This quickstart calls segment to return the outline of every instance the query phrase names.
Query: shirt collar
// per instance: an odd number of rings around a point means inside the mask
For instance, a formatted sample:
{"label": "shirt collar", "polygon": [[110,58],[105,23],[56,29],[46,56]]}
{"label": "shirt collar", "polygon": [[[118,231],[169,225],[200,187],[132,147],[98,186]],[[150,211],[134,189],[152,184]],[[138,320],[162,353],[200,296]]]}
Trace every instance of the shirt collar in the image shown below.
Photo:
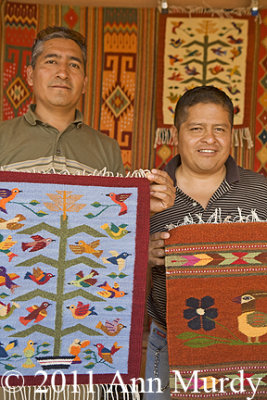
{"label": "shirt collar", "polygon": [[[32,126],[37,125],[38,122],[42,122],[37,116],[35,113],[36,104],[31,104],[26,114],[24,114],[24,117],[27,122]],[[83,121],[83,117],[82,113],[78,110],[76,108],[75,113],[75,118],[73,122],[76,126],[78,128],[82,125]]]}
{"label": "shirt collar", "polygon": [[[230,184],[231,184],[240,180],[240,176],[238,167],[234,159],[229,155],[228,159],[227,159],[225,164],[226,166],[226,181]],[[175,185],[177,184],[175,174],[177,167],[181,165],[181,159],[179,154],[178,154],[168,163],[165,169],[166,171],[170,176],[173,180]]]}

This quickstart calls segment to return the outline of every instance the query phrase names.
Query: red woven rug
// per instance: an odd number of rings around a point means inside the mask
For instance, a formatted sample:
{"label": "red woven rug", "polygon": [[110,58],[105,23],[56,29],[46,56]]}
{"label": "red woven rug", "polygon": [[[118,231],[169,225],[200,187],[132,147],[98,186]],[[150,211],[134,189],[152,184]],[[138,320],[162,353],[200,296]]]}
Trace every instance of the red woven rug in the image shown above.
{"label": "red woven rug", "polygon": [[267,57],[266,48],[267,26],[267,10],[261,10],[261,16],[262,22],[260,26],[260,34],[259,57],[258,67],[257,88],[256,122],[255,143],[255,157],[254,170],[263,174],[267,177]]}
{"label": "red woven rug", "polygon": [[[40,384],[45,376],[44,385],[57,383],[64,389],[65,384],[89,384],[89,371],[93,377],[93,383],[112,383],[117,370],[126,384],[130,379],[139,377],[141,358],[142,337],[145,297],[147,253],[149,225],[149,182],[144,178],[117,178],[0,172],[0,310],[1,332],[0,357],[0,376],[4,376],[7,371],[16,376],[10,383],[20,386]],[[7,384],[3,377],[1,385]]]}
{"label": "red woven rug", "polygon": [[170,231],[171,237],[166,242],[167,306],[167,325],[172,398],[189,399],[267,399],[267,354],[266,350],[267,342],[267,222],[257,223],[208,224],[181,226]]}

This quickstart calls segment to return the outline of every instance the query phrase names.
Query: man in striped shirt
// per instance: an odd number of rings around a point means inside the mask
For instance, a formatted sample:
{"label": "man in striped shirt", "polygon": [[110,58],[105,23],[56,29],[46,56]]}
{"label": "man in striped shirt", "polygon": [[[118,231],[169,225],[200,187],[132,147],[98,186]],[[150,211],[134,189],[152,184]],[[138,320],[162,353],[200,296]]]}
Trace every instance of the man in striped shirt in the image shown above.
{"label": "man in striped shirt", "polygon": [[[168,383],[169,372],[168,367],[168,353],[166,329],[166,285],[164,261],[164,239],[169,238],[168,228],[186,224],[262,221],[267,221],[267,180],[264,176],[237,166],[230,153],[233,125],[233,105],[229,97],[219,89],[209,86],[201,86],[188,91],[178,101],[175,112],[175,123],[178,133],[178,142],[179,154],[170,161],[166,168],[176,187],[176,197],[174,206],[153,216],[151,220],[150,260],[149,265],[152,269],[152,288],[147,301],[147,309],[152,321],[147,353],[146,378],[161,378],[161,393],[148,393],[144,395],[144,400],[166,400],[171,398]],[[155,384],[153,390],[157,390],[159,386]]]}

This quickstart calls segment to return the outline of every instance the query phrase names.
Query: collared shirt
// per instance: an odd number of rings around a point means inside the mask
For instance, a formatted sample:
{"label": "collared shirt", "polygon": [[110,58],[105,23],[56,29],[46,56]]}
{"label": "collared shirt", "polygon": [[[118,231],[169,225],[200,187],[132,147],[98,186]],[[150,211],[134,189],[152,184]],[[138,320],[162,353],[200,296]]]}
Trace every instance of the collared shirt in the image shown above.
{"label": "collared shirt", "polygon": [[59,132],[56,128],[39,120],[34,111],[36,106],[31,105],[28,111],[25,115],[0,123],[0,166],[2,170],[12,170],[40,172],[45,171],[63,172],[66,171],[73,174],[85,173],[93,173],[104,168],[108,171],[112,171],[115,175],[124,173],[124,170],[118,143],[113,139],[91,128],[82,122],[82,114],[76,109],[75,119],[63,132]]}
{"label": "collared shirt", "polygon": [[[176,187],[176,197],[174,206],[160,213],[156,214],[151,218],[150,231],[152,233],[168,230],[170,228],[186,224],[209,223],[221,223],[267,221],[267,178],[250,170],[243,169],[237,165],[230,155],[226,162],[226,177],[210,199],[208,204],[205,209],[198,202],[187,195],[178,187]],[[165,266],[156,266],[152,268],[152,288],[147,303],[148,314],[159,324],[166,329],[166,289]],[[171,160],[166,169],[176,185],[175,172],[181,161],[178,155]]]}

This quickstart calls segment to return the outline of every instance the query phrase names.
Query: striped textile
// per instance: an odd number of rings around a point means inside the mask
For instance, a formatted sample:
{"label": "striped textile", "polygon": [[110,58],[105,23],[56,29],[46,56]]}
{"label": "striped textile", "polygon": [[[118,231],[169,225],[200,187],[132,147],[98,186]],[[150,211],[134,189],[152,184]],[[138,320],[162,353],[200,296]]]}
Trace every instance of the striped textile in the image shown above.
{"label": "striped textile", "polygon": [[242,224],[206,224],[185,226],[170,230],[170,237],[165,244],[166,275],[167,285],[167,315],[171,397],[179,400],[207,399],[233,400],[246,399],[266,399],[267,393],[266,385],[267,379],[266,357],[267,331],[267,282],[266,278],[267,262],[267,222],[262,222]]}
{"label": "striped textile", "polygon": [[256,121],[255,134],[255,151],[254,170],[263,174],[267,176],[267,77],[266,47],[267,28],[267,10],[261,10],[260,14],[262,22],[260,26],[260,33],[259,56],[258,68],[257,87]]}

